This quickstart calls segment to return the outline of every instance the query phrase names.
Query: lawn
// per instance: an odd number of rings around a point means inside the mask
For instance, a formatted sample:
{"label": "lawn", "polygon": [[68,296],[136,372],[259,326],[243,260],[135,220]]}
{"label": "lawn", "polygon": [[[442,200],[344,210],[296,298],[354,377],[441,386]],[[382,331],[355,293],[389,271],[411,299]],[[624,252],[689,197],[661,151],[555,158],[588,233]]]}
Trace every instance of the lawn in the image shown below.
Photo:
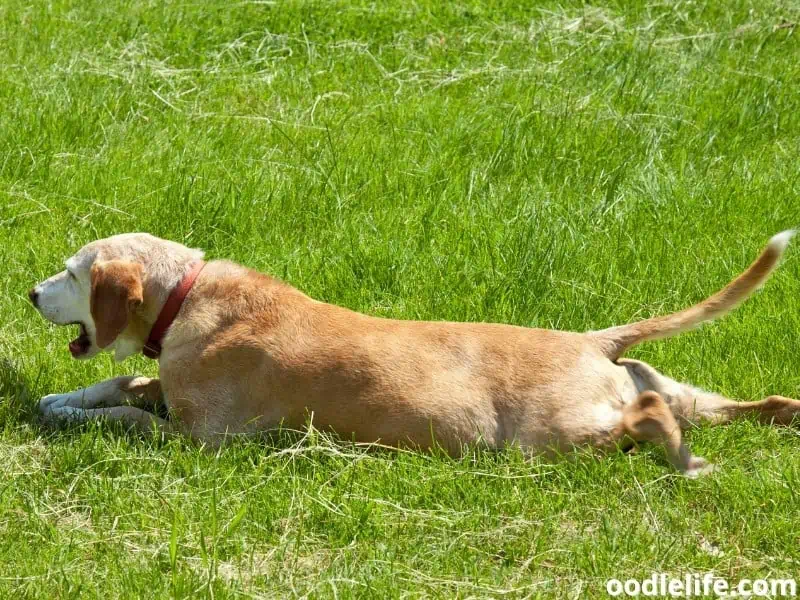
{"label": "lawn", "polygon": [[[26,302],[26,289],[62,268],[63,261],[86,242],[120,232],[148,231],[276,275],[318,299],[393,318],[486,321],[577,330],[600,328],[677,309],[708,296],[746,266],[773,233],[800,224],[800,7],[788,0],[581,3],[573,0],[528,3],[509,0],[311,1],[4,0],[0,7],[0,479],[0,598],[480,597],[605,597],[605,579],[710,572],[729,578],[795,576],[800,572],[800,438],[797,430],[762,427],[744,420],[723,428],[698,428],[687,435],[692,449],[720,466],[719,472],[695,482],[675,475],[658,447],[599,459],[582,453],[554,462],[525,460],[518,452],[475,452],[459,460],[411,453],[368,452],[318,435],[245,443],[210,452],[185,441],[144,439],[107,424],[52,430],[39,424],[35,403],[44,394],[69,391],[117,374],[156,374],[156,365],[139,356],[119,365],[106,355],[89,362],[71,361],[66,344],[74,332],[48,326]],[[740,399],[800,395],[800,252],[796,244],[766,287],[724,322],[631,352],[669,375]]]}

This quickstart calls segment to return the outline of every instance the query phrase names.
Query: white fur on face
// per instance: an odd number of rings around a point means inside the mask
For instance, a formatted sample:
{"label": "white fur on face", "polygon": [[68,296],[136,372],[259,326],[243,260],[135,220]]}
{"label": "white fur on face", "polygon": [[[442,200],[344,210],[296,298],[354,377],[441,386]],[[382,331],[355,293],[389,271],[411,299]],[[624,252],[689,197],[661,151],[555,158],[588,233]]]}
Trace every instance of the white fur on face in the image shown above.
{"label": "white fur on face", "polygon": [[34,291],[38,294],[37,307],[44,318],[57,325],[66,325],[78,323],[83,325],[91,341],[91,348],[79,358],[91,358],[99,353],[100,349],[96,344],[96,327],[91,314],[91,278],[90,271],[96,254],[75,255],[66,262],[66,269],[35,287]]}

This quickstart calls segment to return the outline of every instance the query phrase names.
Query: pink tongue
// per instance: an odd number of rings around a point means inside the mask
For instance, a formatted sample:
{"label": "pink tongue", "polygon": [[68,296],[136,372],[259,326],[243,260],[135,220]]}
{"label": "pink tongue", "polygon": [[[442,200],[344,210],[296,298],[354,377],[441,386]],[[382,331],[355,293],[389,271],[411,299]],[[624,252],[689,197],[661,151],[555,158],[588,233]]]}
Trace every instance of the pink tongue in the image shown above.
{"label": "pink tongue", "polygon": [[77,354],[81,352],[81,345],[79,341],[77,340],[73,340],[75,341],[70,342],[69,347],[70,352],[74,354]]}

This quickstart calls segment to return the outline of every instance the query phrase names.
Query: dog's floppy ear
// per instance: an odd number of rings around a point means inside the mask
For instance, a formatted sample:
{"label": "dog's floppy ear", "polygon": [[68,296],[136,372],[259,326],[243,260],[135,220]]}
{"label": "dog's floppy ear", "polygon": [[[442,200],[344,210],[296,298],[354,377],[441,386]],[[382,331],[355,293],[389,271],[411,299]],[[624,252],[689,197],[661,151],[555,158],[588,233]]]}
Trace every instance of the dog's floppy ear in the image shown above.
{"label": "dog's floppy ear", "polygon": [[143,269],[140,264],[121,260],[112,260],[93,264],[91,271],[91,290],[90,311],[96,327],[96,342],[99,348],[104,348],[111,344],[129,324],[131,314],[143,301],[143,290],[142,281]]}

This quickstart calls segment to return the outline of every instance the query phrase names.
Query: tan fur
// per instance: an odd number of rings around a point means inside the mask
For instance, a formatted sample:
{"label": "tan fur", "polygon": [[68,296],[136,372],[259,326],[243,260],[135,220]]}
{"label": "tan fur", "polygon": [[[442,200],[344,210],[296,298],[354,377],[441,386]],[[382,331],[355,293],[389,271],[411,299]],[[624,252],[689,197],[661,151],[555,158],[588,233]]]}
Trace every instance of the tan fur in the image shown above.
{"label": "tan fur", "polygon": [[[41,411],[49,418],[87,419],[102,416],[147,429],[158,425],[178,430],[201,441],[216,444],[231,434],[250,434],[278,427],[301,428],[310,423],[356,441],[427,449],[437,445],[457,456],[465,444],[484,443],[496,449],[514,443],[532,451],[565,451],[584,444],[611,449],[627,439],[664,443],[672,464],[690,476],[709,470],[704,460],[691,456],[681,440],[681,430],[700,420],[718,423],[750,411],[765,420],[788,424],[800,410],[798,401],[774,397],[760,403],[740,404],[668,379],[644,362],[614,359],[631,344],[676,332],[728,311],[761,284],[777,263],[789,237],[776,236],[759,259],[740,277],[712,298],[677,314],[598,332],[574,333],[492,324],[405,321],[377,318],[314,300],[283,282],[227,261],[210,261],[199,277],[164,340],[160,362],[160,382],[149,380],[135,389],[162,394],[174,417],[170,423],[148,413],[102,409],[126,403],[131,393],[130,381],[106,382],[79,392],[53,395],[42,400]],[[172,244],[146,235],[95,241],[88,269],[111,259],[140,264],[143,300],[120,335],[129,347],[141,349],[166,297],[198,256],[191,251],[165,251],[163,244]],[[99,344],[106,316],[123,310],[118,306],[95,306],[99,322],[86,324]],[[133,271],[115,272],[114,283],[135,282]],[[60,309],[42,286],[42,292],[51,313]],[[111,294],[109,302],[123,303],[122,294]],[[153,256],[159,257],[157,268],[149,263]]]}
{"label": "tan fur", "polygon": [[128,326],[134,313],[143,302],[142,274],[144,270],[140,264],[128,261],[113,260],[104,262],[96,262],[91,269],[91,290],[90,311],[96,326],[97,345],[101,348],[109,346]]}

